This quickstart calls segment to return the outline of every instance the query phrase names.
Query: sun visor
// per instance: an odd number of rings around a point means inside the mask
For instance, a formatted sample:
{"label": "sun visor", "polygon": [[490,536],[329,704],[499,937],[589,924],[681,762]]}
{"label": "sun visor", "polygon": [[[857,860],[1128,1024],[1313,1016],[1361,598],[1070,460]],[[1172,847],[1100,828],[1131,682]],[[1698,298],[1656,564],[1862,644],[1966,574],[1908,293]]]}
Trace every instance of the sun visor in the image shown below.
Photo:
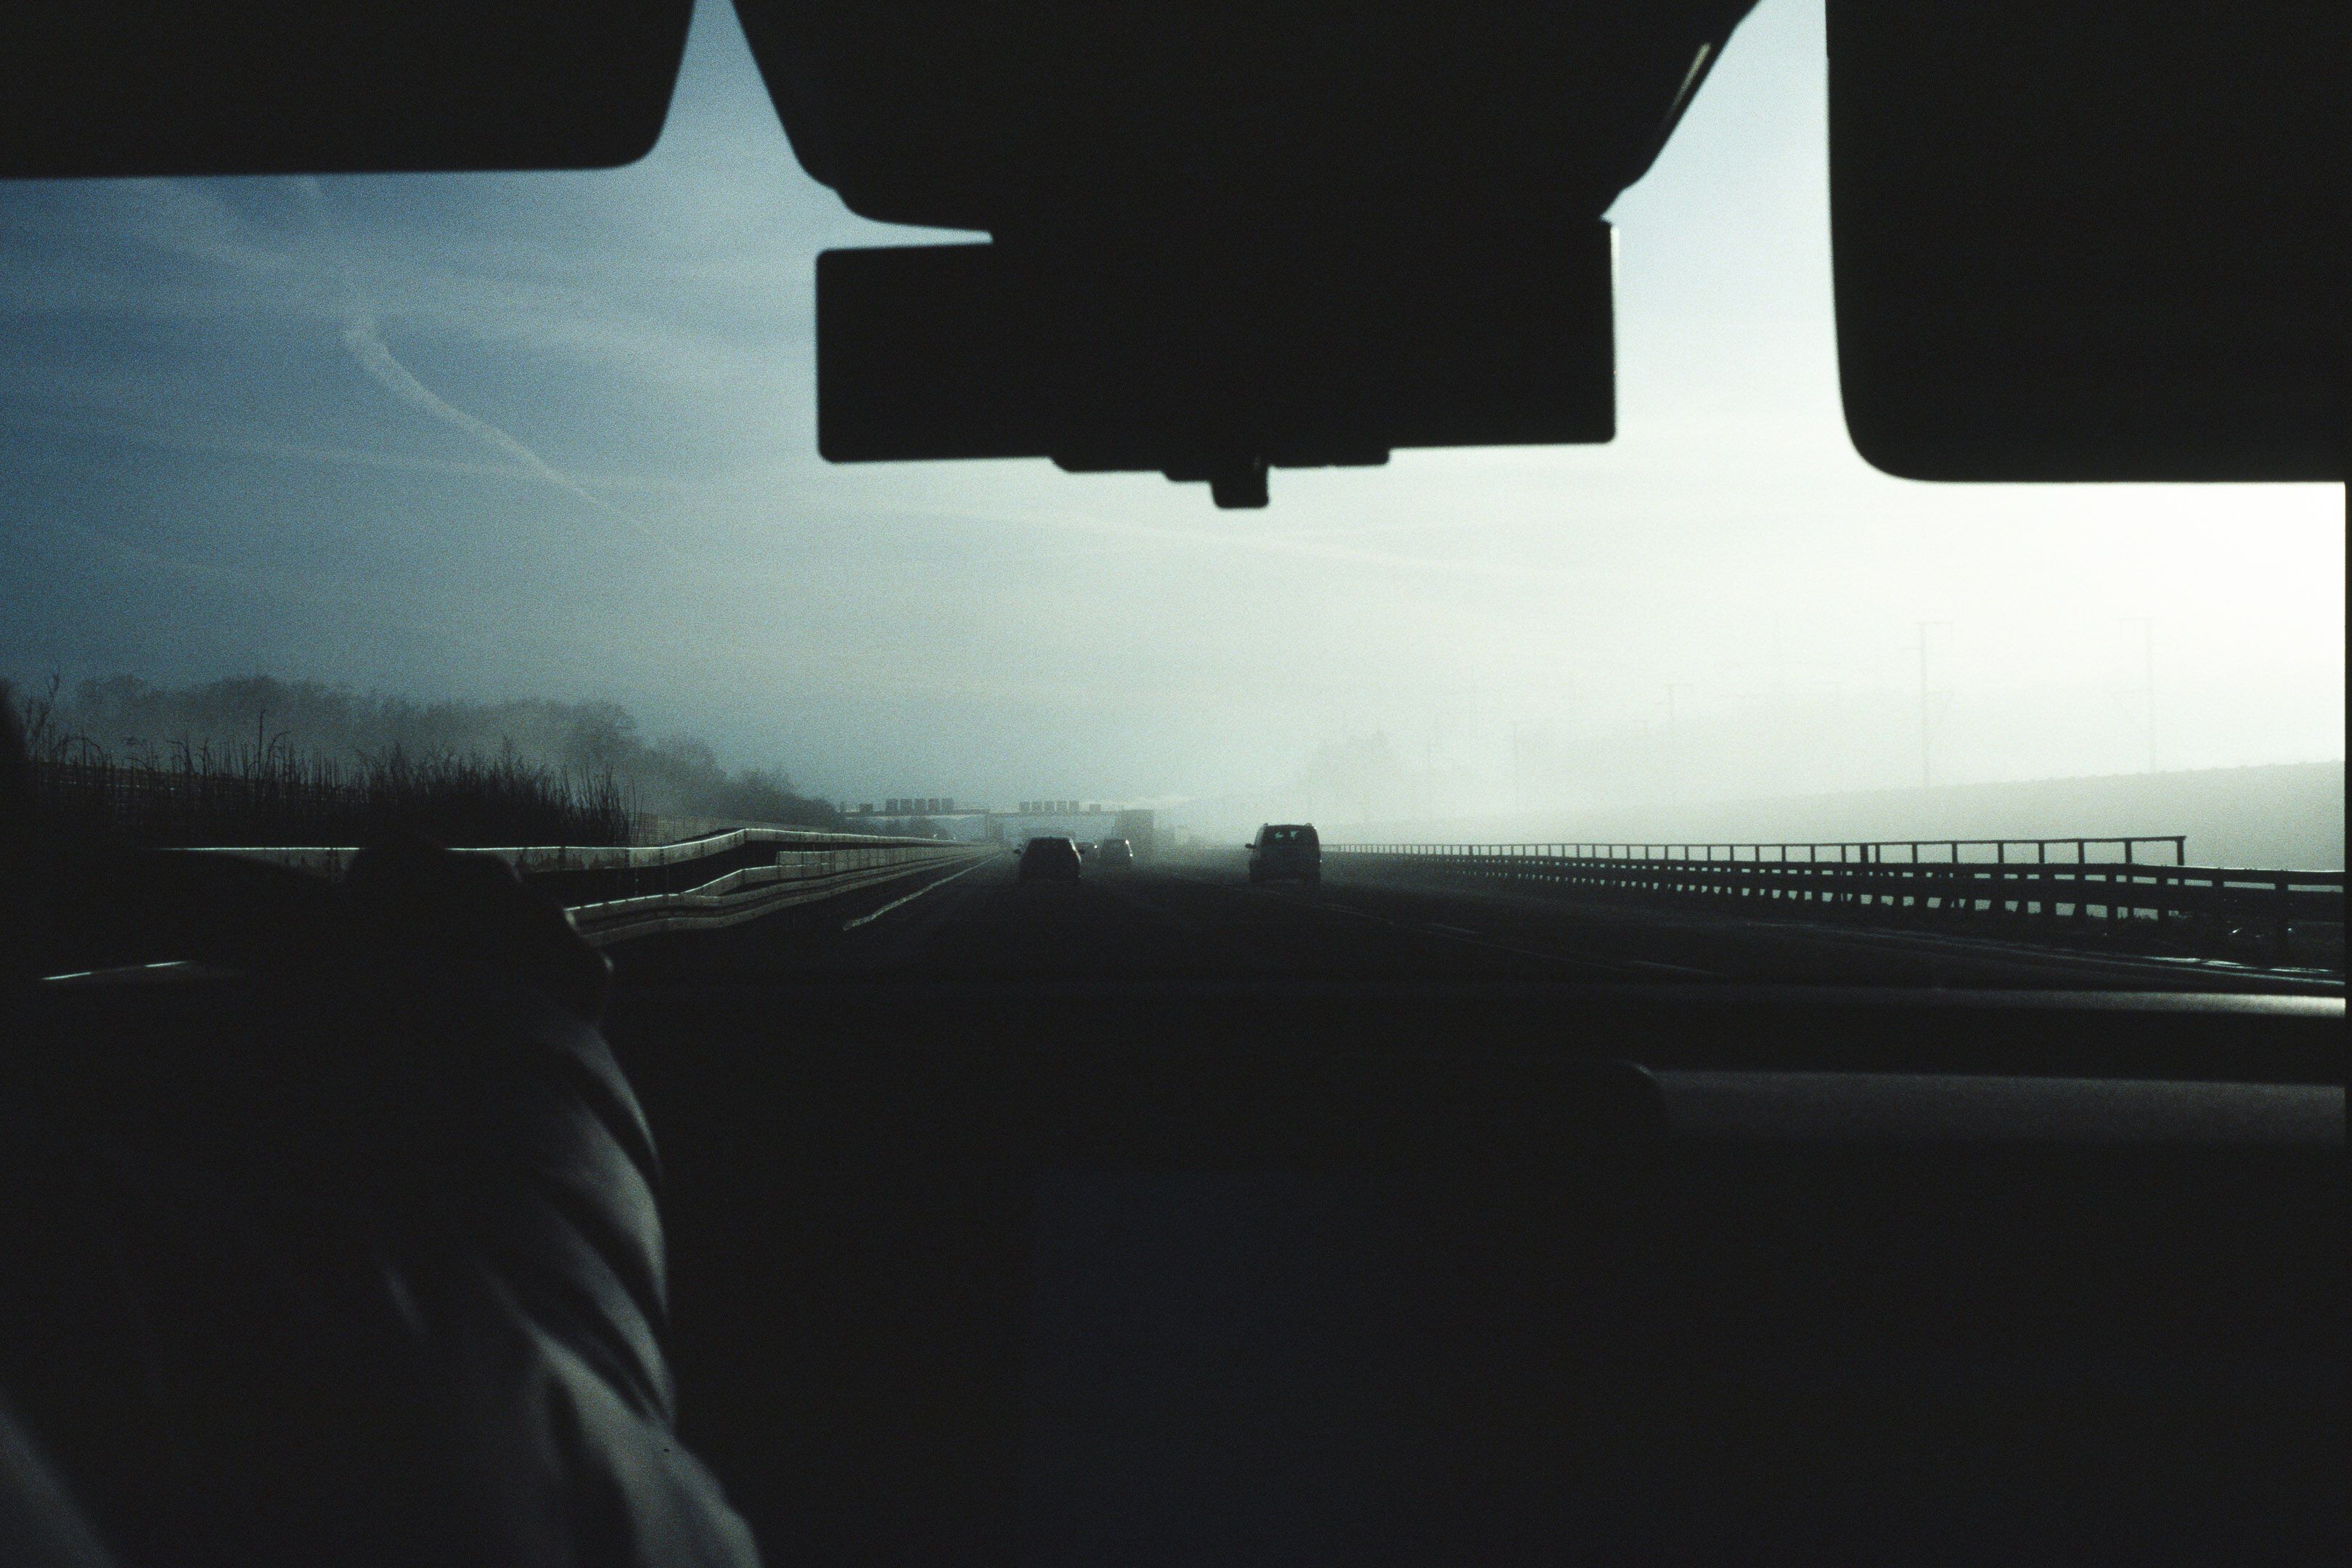
{"label": "sun visor", "polygon": [[1846,421],[1856,447],[1872,464],[1895,476],[1938,480],[2327,480],[2346,477],[2347,123],[2343,97],[2352,16],[2339,0],[2107,4],[2103,0],[1974,0],[1965,5],[1829,0],[1831,174],[1838,341]]}
{"label": "sun visor", "polygon": [[0,7],[0,176],[48,177],[593,168],[627,163],[646,153],[658,136],[677,74],[692,0],[341,0],[334,5],[222,4],[217,0],[26,0]]}

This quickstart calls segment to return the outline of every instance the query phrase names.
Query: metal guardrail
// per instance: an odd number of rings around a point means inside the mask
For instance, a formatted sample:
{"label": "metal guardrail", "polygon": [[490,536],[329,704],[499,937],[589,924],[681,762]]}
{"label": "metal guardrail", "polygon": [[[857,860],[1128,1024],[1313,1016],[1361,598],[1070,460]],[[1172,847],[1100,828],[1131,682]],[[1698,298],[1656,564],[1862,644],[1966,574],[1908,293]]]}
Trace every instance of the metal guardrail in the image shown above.
{"label": "metal guardrail", "polygon": [[[2126,839],[1935,840],[1814,845],[1325,845],[1326,863],[1405,875],[1578,895],[1710,905],[1738,912],[1783,912],[1899,927],[1969,928],[2072,944],[2088,937],[2128,942],[2139,951],[2343,969],[2346,872],[2233,868],[2149,862],[2132,852],[2141,845],[2186,846],[2179,836]],[[2079,853],[2082,846],[2118,847],[2117,858],[2093,860]],[[2052,845],[2076,847],[2075,859],[2049,858]],[[2035,858],[2010,858],[2007,847],[2038,846]],[[1962,858],[1961,848],[1996,848],[1992,858]],[[1949,851],[1940,859],[1921,856],[1920,848]]]}
{"label": "metal guardrail", "polygon": [[[599,945],[660,932],[721,928],[798,905],[813,903],[935,872],[968,868],[1002,851],[996,845],[838,834],[775,828],[744,828],[670,845],[637,847],[513,847],[457,850],[499,857],[565,906],[586,938]],[[177,850],[259,859],[328,877],[341,876],[356,847],[233,847]]]}
{"label": "metal guardrail", "polygon": [[2171,865],[2186,863],[2185,835],[2147,835],[2128,837],[1727,843],[1723,842],[1632,843],[1570,842],[1470,847],[1599,859],[1694,860],[1740,860],[1763,861],[1769,850],[1775,861],[1823,861],[1882,863],[1904,859],[1916,864],[1937,855],[1946,861],[1989,860],[1992,863],[2086,863],[2095,850],[2104,861],[2152,864],[2147,852],[2157,847],[2168,847]]}

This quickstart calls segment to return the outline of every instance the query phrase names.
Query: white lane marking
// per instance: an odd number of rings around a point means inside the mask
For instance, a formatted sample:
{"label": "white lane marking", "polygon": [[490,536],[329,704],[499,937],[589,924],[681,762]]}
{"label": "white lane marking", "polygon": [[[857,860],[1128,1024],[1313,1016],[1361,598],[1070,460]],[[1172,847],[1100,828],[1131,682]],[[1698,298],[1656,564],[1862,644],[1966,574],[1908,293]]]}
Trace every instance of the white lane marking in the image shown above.
{"label": "white lane marking", "polygon": [[978,862],[926,885],[865,915],[845,922],[841,928],[845,931],[861,927],[873,921],[937,888],[994,862],[991,859]]}
{"label": "white lane marking", "polygon": [[156,962],[50,974],[37,977],[40,984],[79,986],[85,983],[93,985],[212,977],[227,972],[204,963],[185,960]]}

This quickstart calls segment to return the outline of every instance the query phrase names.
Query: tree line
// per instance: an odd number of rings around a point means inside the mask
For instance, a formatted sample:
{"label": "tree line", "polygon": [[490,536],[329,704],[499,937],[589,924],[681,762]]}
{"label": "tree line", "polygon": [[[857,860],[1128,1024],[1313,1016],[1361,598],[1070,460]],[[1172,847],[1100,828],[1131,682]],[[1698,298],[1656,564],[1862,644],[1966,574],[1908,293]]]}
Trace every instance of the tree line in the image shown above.
{"label": "tree line", "polygon": [[48,686],[51,733],[74,740],[82,756],[160,768],[191,756],[255,753],[371,770],[465,764],[543,770],[560,778],[612,783],[632,811],[667,816],[730,819],[837,829],[843,817],[833,803],[801,794],[780,770],[725,768],[709,744],[684,733],[648,739],[631,711],[611,700],[567,701],[541,698],[493,701],[431,700],[262,674],[173,687],[120,675]]}

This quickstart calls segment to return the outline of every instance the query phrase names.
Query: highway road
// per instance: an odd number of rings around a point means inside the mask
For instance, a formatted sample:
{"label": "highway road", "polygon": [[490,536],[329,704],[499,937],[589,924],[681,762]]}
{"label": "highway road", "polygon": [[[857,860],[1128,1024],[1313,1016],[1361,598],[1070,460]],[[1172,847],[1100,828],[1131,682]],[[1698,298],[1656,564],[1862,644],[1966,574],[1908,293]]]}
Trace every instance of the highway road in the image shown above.
{"label": "highway road", "polygon": [[2116,988],[2139,990],[2315,987],[2239,969],[2219,988],[2212,970],[2169,961],[2107,959],[1975,938],[1844,928],[1826,922],[1657,909],[1521,893],[1441,889],[1353,879],[1334,865],[1322,887],[1248,884],[1239,859],[1090,874],[1076,884],[1018,885],[1008,856],[908,891],[905,886],[769,918],[723,931],[639,941],[614,949],[623,984],[905,978],[953,983],[1549,983]]}

